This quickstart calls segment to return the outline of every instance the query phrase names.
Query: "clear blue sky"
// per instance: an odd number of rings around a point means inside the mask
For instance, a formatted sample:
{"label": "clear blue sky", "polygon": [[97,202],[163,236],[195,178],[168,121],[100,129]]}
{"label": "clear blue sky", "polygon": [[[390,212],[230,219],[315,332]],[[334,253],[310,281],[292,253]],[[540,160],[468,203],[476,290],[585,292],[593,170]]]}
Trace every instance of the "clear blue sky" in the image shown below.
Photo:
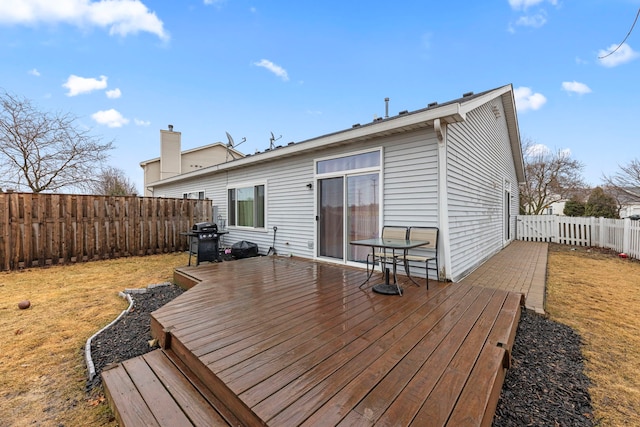
{"label": "clear blue sky", "polygon": [[248,140],[237,149],[249,154],[269,147],[270,132],[283,138],[276,143],[297,142],[350,127],[384,115],[384,97],[390,97],[390,115],[457,98],[467,91],[479,92],[511,83],[515,87],[521,136],[555,150],[570,150],[572,157],[584,163],[584,178],[592,185],[599,184],[602,173],[610,174],[633,158],[640,158],[640,22],[619,50],[604,60],[597,59],[617,46],[628,33],[640,7],[640,0],[526,0],[362,2],[349,1],[141,0],[99,1],[81,0],[0,0],[0,89],[31,99],[43,110],[71,112],[97,136],[116,142],[109,164],[122,168],[142,192],[142,172],[138,162],[159,156],[159,131],[171,124],[181,133],[183,150],[219,141],[226,143],[226,131],[237,141]]}

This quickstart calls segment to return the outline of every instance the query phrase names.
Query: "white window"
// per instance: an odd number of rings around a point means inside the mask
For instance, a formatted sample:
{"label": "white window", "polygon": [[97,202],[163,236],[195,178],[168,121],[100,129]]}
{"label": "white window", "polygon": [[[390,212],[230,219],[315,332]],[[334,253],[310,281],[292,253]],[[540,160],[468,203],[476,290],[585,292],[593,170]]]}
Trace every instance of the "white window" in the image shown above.
{"label": "white window", "polygon": [[265,196],[265,184],[260,184],[251,186],[239,186],[235,188],[228,188],[228,217],[229,215],[228,225],[232,226],[256,228],[264,228],[266,223]]}
{"label": "white window", "polygon": [[205,198],[205,192],[203,191],[195,191],[193,192],[183,193],[183,198],[185,199],[204,200]]}

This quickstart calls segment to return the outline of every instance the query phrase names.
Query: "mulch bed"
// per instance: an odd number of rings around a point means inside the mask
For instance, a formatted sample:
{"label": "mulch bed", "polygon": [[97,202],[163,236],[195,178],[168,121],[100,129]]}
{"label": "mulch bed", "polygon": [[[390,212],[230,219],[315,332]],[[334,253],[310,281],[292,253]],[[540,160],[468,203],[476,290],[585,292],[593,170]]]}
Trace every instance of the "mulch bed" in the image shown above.
{"label": "mulch bed", "polygon": [[[581,339],[571,328],[525,310],[522,315],[513,349],[513,364],[507,373],[493,423],[493,427],[550,426],[561,426],[590,427],[594,425],[590,397],[588,391],[589,381],[583,372],[583,359],[580,351]],[[96,371],[95,379],[87,384],[88,391],[101,383],[100,373],[106,365],[126,360],[146,353],[154,349],[149,345],[150,335],[150,313],[183,293],[182,288],[172,285],[150,289],[145,293],[131,295],[134,301],[134,309],[120,319],[117,323],[94,338],[91,349]]]}
{"label": "mulch bed", "polygon": [[101,384],[101,372],[106,365],[127,360],[149,352],[158,347],[153,347],[148,343],[151,339],[150,324],[150,313],[166,304],[184,292],[181,288],[175,285],[170,285],[147,289],[147,292],[130,294],[134,302],[133,309],[112,326],[96,336],[91,343],[91,354],[95,367],[96,374],[92,381],[87,382],[87,391]]}
{"label": "mulch bed", "polygon": [[580,426],[589,427],[594,425],[590,396],[588,390],[590,383],[583,371],[583,358],[580,350],[581,340],[578,334],[568,326],[552,321],[534,313],[525,310],[522,314],[515,341],[512,356],[513,364],[507,373],[493,423],[493,427],[548,426]]}

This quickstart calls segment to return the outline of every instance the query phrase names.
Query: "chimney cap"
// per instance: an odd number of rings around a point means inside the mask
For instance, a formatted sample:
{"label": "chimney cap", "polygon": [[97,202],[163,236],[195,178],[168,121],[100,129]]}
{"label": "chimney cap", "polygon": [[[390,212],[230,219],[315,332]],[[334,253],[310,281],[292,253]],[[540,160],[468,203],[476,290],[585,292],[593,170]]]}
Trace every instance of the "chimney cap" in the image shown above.
{"label": "chimney cap", "polygon": [[173,131],[173,126],[174,125],[170,124],[168,126],[169,131],[173,132],[171,131]]}

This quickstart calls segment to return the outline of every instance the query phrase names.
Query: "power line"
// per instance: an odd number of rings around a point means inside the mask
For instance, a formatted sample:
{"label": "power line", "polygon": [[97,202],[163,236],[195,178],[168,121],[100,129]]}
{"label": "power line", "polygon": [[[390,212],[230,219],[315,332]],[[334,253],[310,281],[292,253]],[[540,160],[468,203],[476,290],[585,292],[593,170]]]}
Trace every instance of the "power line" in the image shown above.
{"label": "power line", "polygon": [[628,33],[624,39],[614,50],[603,56],[599,56],[598,59],[603,59],[611,55],[617,51],[626,41],[632,32],[634,28],[639,16],[640,16],[640,8],[639,8],[634,21]]}

